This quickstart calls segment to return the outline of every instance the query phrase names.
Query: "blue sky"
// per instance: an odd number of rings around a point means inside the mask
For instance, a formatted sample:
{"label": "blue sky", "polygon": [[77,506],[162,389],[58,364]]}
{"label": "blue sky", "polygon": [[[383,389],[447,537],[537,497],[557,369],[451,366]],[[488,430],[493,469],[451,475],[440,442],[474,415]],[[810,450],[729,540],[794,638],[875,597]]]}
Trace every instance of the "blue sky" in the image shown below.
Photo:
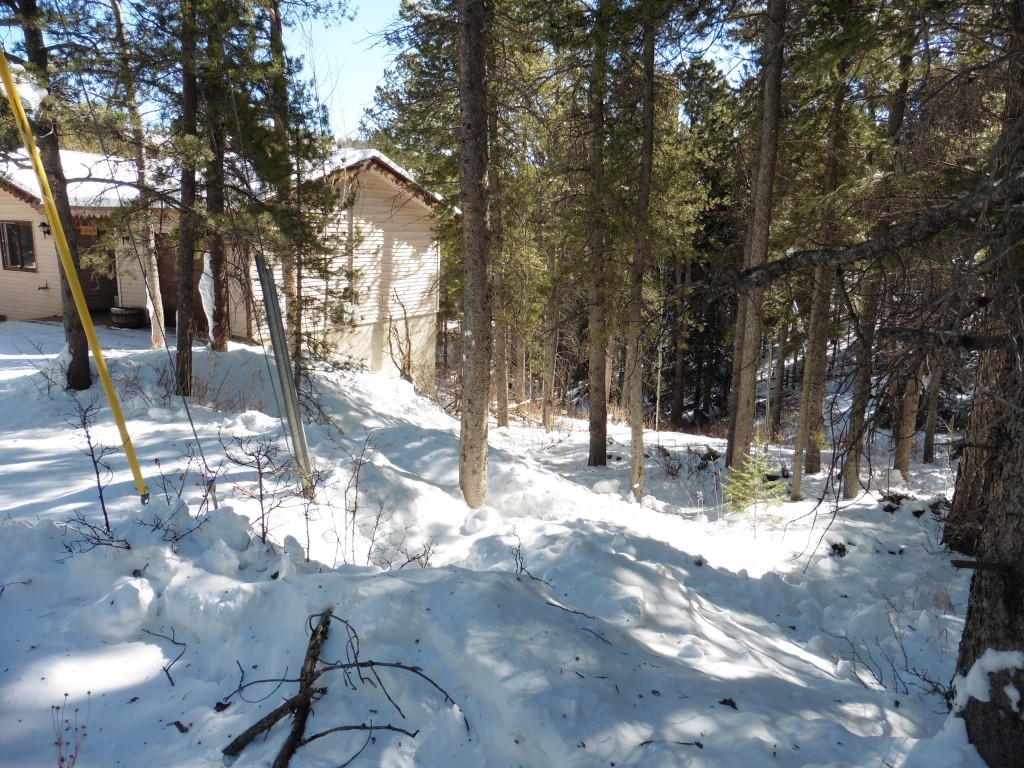
{"label": "blue sky", "polygon": [[289,53],[303,56],[309,73],[315,76],[322,100],[329,106],[334,134],[340,138],[355,135],[365,107],[372,103],[375,88],[382,78],[392,54],[377,39],[381,31],[398,17],[399,0],[365,0],[353,6],[355,18],[336,27],[326,28],[313,22],[292,29],[288,39]]}

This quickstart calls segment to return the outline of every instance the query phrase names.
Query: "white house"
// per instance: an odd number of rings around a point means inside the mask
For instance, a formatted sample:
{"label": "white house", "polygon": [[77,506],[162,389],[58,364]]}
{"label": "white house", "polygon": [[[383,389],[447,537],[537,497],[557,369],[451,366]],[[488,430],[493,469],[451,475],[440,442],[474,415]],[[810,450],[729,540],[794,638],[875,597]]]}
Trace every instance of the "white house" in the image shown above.
{"label": "white house", "polygon": [[[38,184],[26,151],[0,154],[0,253],[3,262],[0,272],[0,315],[10,319],[34,319],[57,316],[62,313],[57,252],[43,208]],[[94,247],[113,210],[122,204],[122,195],[132,198],[137,193],[125,186],[131,170],[126,161],[83,152],[63,151],[62,158],[80,251],[87,254]],[[79,276],[90,311],[105,311],[115,304],[120,288],[118,275],[104,275],[86,267]]]}
{"label": "white house", "polygon": [[[417,185],[411,174],[374,149],[339,150],[327,173],[344,198],[354,200],[327,228],[343,246],[330,266],[328,279],[306,275],[302,287],[305,295],[348,288],[352,299],[345,308],[351,322],[339,323],[336,315],[304,315],[305,327],[322,333],[328,347],[376,370],[410,377],[421,390],[433,388],[440,253],[432,216],[439,199]],[[0,314],[12,319],[33,319],[61,314],[56,252],[51,237],[44,233],[44,215],[35,178],[24,152],[0,155],[0,248],[3,252],[3,269],[0,273]],[[128,184],[134,176],[130,163],[87,153],[64,151],[62,155],[80,246],[90,247],[108,224],[111,212],[137,194]],[[91,311],[102,311],[114,306],[147,306],[147,297],[140,260],[131,258],[126,245],[113,278],[102,278],[84,269],[82,277]],[[254,273],[244,271],[231,292],[231,334],[241,338],[268,341],[257,302],[261,292],[251,284]],[[162,248],[163,233],[172,231],[176,216],[169,208],[158,222],[158,258],[166,320],[173,324],[177,281],[174,251]],[[194,282],[198,283],[203,267],[198,259]]]}
{"label": "white house", "polygon": [[[371,149],[343,149],[335,155],[326,172],[342,199],[352,201],[328,223],[326,234],[337,243],[337,253],[322,275],[311,269],[303,272],[302,293],[305,298],[302,327],[325,341],[327,348],[376,370],[410,379],[422,391],[433,390],[440,265],[440,252],[433,215],[439,199],[419,186],[410,173],[379,152]],[[231,312],[232,334],[261,341],[268,339],[257,287],[254,300],[238,295]],[[349,298],[343,303],[316,300],[344,294]],[[280,269],[275,274],[279,285],[282,280]],[[277,291],[283,303],[283,290],[280,284]]]}

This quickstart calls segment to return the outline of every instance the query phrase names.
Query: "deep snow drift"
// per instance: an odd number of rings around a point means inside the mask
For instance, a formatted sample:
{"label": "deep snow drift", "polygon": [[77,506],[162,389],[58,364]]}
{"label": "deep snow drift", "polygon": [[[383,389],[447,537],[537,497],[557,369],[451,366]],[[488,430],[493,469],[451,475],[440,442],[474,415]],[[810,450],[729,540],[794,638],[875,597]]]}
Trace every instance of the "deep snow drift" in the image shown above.
{"label": "deep snow drift", "polygon": [[[84,730],[79,766],[221,766],[233,762],[221,752],[235,737],[294,694],[312,626],[328,607],[334,614],[322,661],[392,664],[326,672],[306,735],[350,725],[299,748],[292,766],[375,766],[736,766],[983,766],[942,696],[951,681],[966,602],[968,577],[951,569],[933,512],[952,481],[949,466],[915,467],[906,500],[890,513],[878,502],[889,478],[852,504],[801,502],[736,515],[722,505],[721,461],[708,461],[717,441],[674,433],[648,434],[647,495],[642,506],[628,501],[628,430],[613,429],[608,468],[586,468],[586,425],[566,421],[551,435],[524,425],[492,432],[489,506],[470,511],[458,491],[457,421],[402,383],[365,373],[339,371],[317,375],[318,411],[306,426],[320,486],[315,504],[304,503],[289,473],[271,366],[261,350],[237,346],[224,355],[195,350],[202,395],[187,406],[170,395],[169,354],[149,351],[145,332],[100,330],[153,500],[141,506],[122,451],[103,456],[113,475],[100,474],[113,535],[107,537],[81,416],[84,409],[96,451],[119,445],[100,387],[74,398],[60,387],[61,328],[45,323],[1,323],[0,339],[0,766],[56,766],[55,717],[67,756]],[[290,728],[286,718],[243,750],[236,765],[271,765]],[[217,478],[213,493],[205,492],[204,463]],[[807,490],[823,488],[824,475],[810,478]]]}

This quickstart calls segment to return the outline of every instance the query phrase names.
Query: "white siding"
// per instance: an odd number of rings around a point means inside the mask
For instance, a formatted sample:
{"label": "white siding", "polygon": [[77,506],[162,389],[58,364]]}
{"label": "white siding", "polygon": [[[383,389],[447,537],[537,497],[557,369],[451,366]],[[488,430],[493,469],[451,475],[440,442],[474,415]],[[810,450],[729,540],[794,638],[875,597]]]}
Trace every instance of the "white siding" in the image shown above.
{"label": "white siding", "polygon": [[15,197],[5,190],[0,190],[0,221],[31,223],[32,227],[37,271],[0,270],[0,314],[12,320],[37,319],[61,314],[60,283],[57,254],[52,236],[44,236],[38,226],[45,218],[40,207],[25,202]]}
{"label": "white siding", "polygon": [[354,226],[359,243],[354,264],[359,301],[357,309],[358,323],[376,323],[389,318],[420,317],[437,312],[437,280],[439,272],[439,251],[434,234],[430,208],[417,199],[399,190],[377,173],[368,170],[357,178],[357,196],[353,211]]}
{"label": "white siding", "polygon": [[[376,370],[399,375],[394,346],[407,337],[411,337],[414,381],[421,390],[433,388],[440,251],[434,234],[431,208],[375,171],[363,170],[354,181],[358,190],[353,210],[342,212],[328,231],[343,243],[351,230],[356,244],[352,257],[340,252],[327,281],[307,276],[303,283],[304,294],[309,298],[322,297],[329,291],[337,295],[347,284],[347,272],[355,270],[356,303],[347,306],[354,316],[355,326],[339,325],[323,311],[323,302],[309,301],[304,321],[306,330],[321,332],[335,350]],[[258,313],[256,340],[269,341],[261,307]],[[233,319],[232,332],[243,336],[245,330]],[[283,305],[280,269],[274,275]],[[253,277],[257,301],[261,298],[254,270]]]}
{"label": "white siding", "polygon": [[118,253],[118,289],[119,305],[123,307],[147,307],[147,290],[144,275],[146,267],[145,261],[136,257],[134,250]]}

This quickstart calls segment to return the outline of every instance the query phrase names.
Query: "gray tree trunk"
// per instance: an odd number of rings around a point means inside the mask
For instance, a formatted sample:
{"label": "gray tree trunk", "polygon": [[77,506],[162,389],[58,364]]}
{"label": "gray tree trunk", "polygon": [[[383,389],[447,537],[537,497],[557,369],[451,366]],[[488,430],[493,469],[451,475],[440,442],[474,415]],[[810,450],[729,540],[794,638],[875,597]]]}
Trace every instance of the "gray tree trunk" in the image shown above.
{"label": "gray tree trunk", "polygon": [[[66,239],[75,271],[80,271],[76,233],[67,192],[67,184],[60,156],[60,144],[58,127],[44,100],[37,114],[30,119],[41,161],[47,177],[60,223]],[[59,263],[63,326],[70,357],[66,373],[67,389],[86,390],[91,386],[88,342],[63,264]],[[43,37],[41,19],[36,0],[21,0],[21,24],[28,61],[48,88],[48,50]]]}
{"label": "gray tree trunk", "polygon": [[227,248],[224,227],[226,208],[226,183],[225,166],[228,117],[226,111],[231,101],[227,84],[227,72],[223,69],[225,60],[224,39],[229,23],[224,4],[214,6],[215,14],[206,31],[206,63],[200,75],[206,109],[207,136],[210,153],[205,175],[206,203],[209,225],[206,235],[214,297],[212,316],[212,326],[209,330],[211,349],[220,352],[226,351],[230,334],[229,291],[227,260]]}
{"label": "gray tree trunk", "polygon": [[789,319],[784,319],[779,327],[777,339],[777,345],[778,349],[775,360],[774,383],[769,411],[767,432],[769,440],[780,440],[780,434],[785,393],[785,379],[787,363],[786,347],[788,339],[789,327]]}
{"label": "gray tree trunk", "polygon": [[854,320],[855,338],[854,342],[855,368],[853,391],[846,435],[842,449],[845,456],[843,472],[842,491],[844,499],[852,499],[859,495],[861,488],[860,477],[862,456],[865,444],[866,414],[871,397],[873,348],[880,301],[880,287],[878,274],[870,274],[864,279],[861,291],[863,306],[859,314],[850,313]]}
{"label": "gray tree trunk", "polygon": [[909,481],[909,468],[916,431],[917,416],[920,403],[920,367],[914,364],[906,379],[898,411],[898,419],[894,435],[895,445],[893,468],[901,473],[905,481]]}
{"label": "gray tree trunk", "polygon": [[518,326],[511,328],[512,338],[512,357],[514,361],[512,381],[512,394],[516,401],[522,403],[527,399],[526,392],[527,370],[527,347],[522,328]]}
{"label": "gray tree trunk", "polygon": [[930,368],[929,386],[928,391],[922,462],[928,464],[935,463],[935,442],[938,425],[938,415],[940,403],[940,397],[944,374],[945,356],[940,352],[930,356],[929,362]]}
{"label": "gray tree trunk", "polygon": [[[556,287],[552,284],[545,308],[545,332],[543,350],[542,394],[542,426],[546,432],[550,432],[553,427],[555,400],[554,390],[557,359],[558,338],[560,326],[560,317],[558,295]],[[549,257],[548,267],[551,274],[555,274],[556,259],[553,252]]]}
{"label": "gray tree trunk", "polygon": [[160,283],[157,247],[150,210],[152,196],[149,187],[145,134],[138,106],[136,81],[131,64],[132,59],[125,32],[120,0],[110,0],[111,9],[115,24],[115,33],[118,49],[118,68],[122,86],[125,90],[125,103],[128,114],[136,169],[136,180],[138,185],[141,228],[138,239],[142,244],[146,259],[144,267],[147,292],[151,306],[150,316],[152,349],[162,349],[165,345],[165,318]]}
{"label": "gray tree trunk", "polygon": [[655,42],[658,27],[653,18],[645,18],[642,23],[642,56],[643,78],[641,152],[639,163],[635,227],[635,239],[636,243],[630,277],[626,371],[628,379],[628,397],[631,432],[631,466],[630,487],[635,500],[642,501],[645,465],[644,446],[643,355],[642,342],[643,320],[643,283],[645,269],[652,249],[649,216],[654,147],[654,110]]}
{"label": "gray tree trunk", "polygon": [[588,295],[588,362],[589,440],[588,466],[603,466],[607,464],[608,360],[608,334],[606,312],[606,267],[605,242],[604,163],[606,79],[608,66],[609,0],[598,0],[594,30],[593,59],[588,87],[588,100],[590,140],[589,157],[590,176],[588,194],[591,217],[588,247],[589,274]]}
{"label": "gray tree trunk", "polygon": [[[773,190],[779,133],[785,23],[787,0],[768,0],[767,21],[761,56],[763,84],[756,156],[756,169],[752,181],[752,201],[745,247],[744,269],[755,267],[767,262]],[[756,392],[761,343],[761,314],[764,292],[763,288],[755,287],[740,293],[734,352],[727,464],[738,467],[737,462],[748,455],[754,437]]]}
{"label": "gray tree trunk", "polygon": [[[1021,490],[1024,485],[1024,378],[1019,367],[1020,339],[1016,336],[1014,350],[987,362],[985,373],[995,396],[978,395],[1001,403],[991,410],[975,411],[975,416],[994,419],[974,427],[974,434],[989,433],[990,460],[983,462],[973,474],[958,476],[956,496],[963,490],[985,505],[971,513],[980,524],[974,573],[957,666],[958,673],[965,676],[988,651],[1020,651],[1024,646],[1024,612],[1021,608],[1024,577],[1024,519]],[[987,703],[971,697],[962,712],[968,736],[990,768],[1019,768],[1024,750],[1024,722],[1017,699],[1024,688],[1024,669],[1017,667],[986,674],[990,695]],[[1024,0],[1014,0],[1007,4],[1010,28],[1006,45],[1009,61],[1002,137],[995,170],[997,178],[1021,174],[1022,118],[1024,114]],[[1021,214],[1019,207],[1003,208],[1003,237],[993,244],[999,267],[988,274],[994,298],[993,317],[1004,321],[1007,335],[1013,338],[1021,326],[1021,298],[1024,293],[1024,262],[1020,240]],[[979,487],[985,489],[985,498],[978,496]]]}
{"label": "gray tree trunk", "polygon": [[[176,395],[192,396],[194,384],[192,346],[195,335],[194,296],[193,276],[199,228],[195,208],[197,193],[196,159],[188,154],[181,158],[180,183],[180,199],[181,213],[179,223],[177,266],[178,275],[176,333]],[[195,0],[182,0],[182,24],[181,28],[182,70],[181,103],[179,121],[183,135],[187,140],[198,141],[198,87],[196,57],[197,40]]]}
{"label": "gray tree trunk", "polygon": [[486,68],[490,9],[486,0],[460,0],[458,7],[459,91],[460,115],[460,203],[463,214],[464,269],[465,273],[464,344],[459,476],[461,489],[467,504],[473,509],[485,504],[487,493],[487,464],[489,401],[491,385],[492,329],[491,306],[488,155],[488,82]]}
{"label": "gray tree trunk", "polygon": [[[952,506],[944,526],[942,542],[953,550],[964,554],[973,555],[978,552],[983,523],[987,517],[991,496],[991,473],[988,466],[998,460],[1004,452],[997,429],[1003,417],[1003,403],[993,397],[977,396],[972,410],[965,434],[965,439],[959,462]],[[1003,351],[981,352],[974,387],[975,393],[994,392],[1008,369],[1014,365],[1011,355]]]}
{"label": "gray tree trunk", "polygon": [[812,302],[808,326],[803,381],[794,451],[791,498],[795,501],[803,498],[801,484],[803,474],[820,471],[821,434],[824,429],[822,413],[827,367],[827,332],[831,311],[831,297],[835,271],[824,266],[815,269]]}
{"label": "gray tree trunk", "polygon": [[679,249],[674,253],[676,321],[674,347],[675,356],[672,395],[672,404],[669,419],[670,424],[677,428],[681,426],[685,407],[686,384],[687,380],[685,361],[685,355],[688,346],[689,326],[688,305],[686,301],[686,293],[692,278],[691,260],[683,256]]}
{"label": "gray tree trunk", "polygon": [[[824,423],[822,413],[826,386],[828,335],[835,270],[824,266],[818,266],[814,271],[811,306],[808,324],[803,382],[801,392],[792,481],[792,499],[797,500],[803,498],[801,485],[802,473],[814,474],[821,470],[821,453],[824,447]],[[840,178],[840,157],[846,145],[844,113],[847,91],[846,73],[849,62],[844,59],[839,63],[836,73],[835,92],[829,116],[828,131],[828,154],[822,188],[822,196],[826,199],[838,189]],[[821,236],[826,245],[833,239],[835,227],[831,213],[827,209],[822,217]]]}

